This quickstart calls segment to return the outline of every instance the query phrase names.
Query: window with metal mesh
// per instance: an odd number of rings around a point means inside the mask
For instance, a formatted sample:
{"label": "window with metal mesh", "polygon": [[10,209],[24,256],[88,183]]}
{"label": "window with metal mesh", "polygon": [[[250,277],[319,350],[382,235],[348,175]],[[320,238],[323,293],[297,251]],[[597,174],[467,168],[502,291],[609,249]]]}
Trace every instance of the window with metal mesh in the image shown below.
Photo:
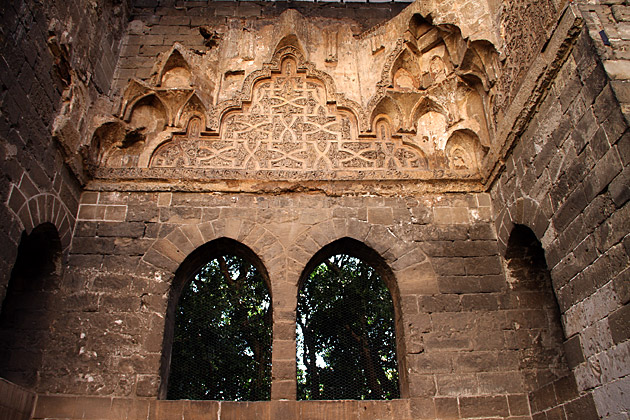
{"label": "window with metal mesh", "polygon": [[305,278],[298,297],[297,314],[297,380],[298,400],[348,399],[392,399],[399,398],[398,372],[396,348],[394,308],[390,292],[376,270],[359,259],[345,254],[337,254],[326,259]]}
{"label": "window with metal mesh", "polygon": [[271,344],[272,318],[269,292],[259,271],[248,260],[232,255],[222,255],[202,267],[182,292],[176,310],[168,390],[168,399],[223,400],[245,401],[266,400],[270,399],[271,377]]}

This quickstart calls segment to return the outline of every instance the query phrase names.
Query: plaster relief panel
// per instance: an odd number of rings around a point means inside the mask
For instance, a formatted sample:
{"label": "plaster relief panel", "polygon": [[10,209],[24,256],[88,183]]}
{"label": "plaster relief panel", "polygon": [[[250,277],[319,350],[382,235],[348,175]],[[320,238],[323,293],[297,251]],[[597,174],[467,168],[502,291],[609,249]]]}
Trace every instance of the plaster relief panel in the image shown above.
{"label": "plaster relief panel", "polygon": [[[350,74],[342,84],[344,91],[339,91],[334,76],[339,68],[349,46],[332,27],[324,28],[321,37],[326,56],[318,58],[325,72],[307,59],[297,34],[283,35],[270,59],[255,71],[220,67],[210,57],[178,44],[158,59],[153,76],[148,81],[132,80],[125,90],[115,130],[96,130],[94,142],[103,150],[90,154],[95,177],[107,179],[193,179],[197,181],[319,181],[331,182],[351,180],[382,181],[479,180],[481,164],[492,141],[493,130],[486,117],[492,84],[496,74],[487,68],[494,50],[464,40],[456,26],[437,27],[418,17],[414,17],[393,48],[389,48],[381,69],[366,69],[382,75],[375,95],[364,103],[348,99],[348,85],[360,81]],[[244,28],[238,49],[242,61],[249,60],[256,49],[256,37]],[[221,75],[212,79],[209,74]]]}
{"label": "plaster relief panel", "polygon": [[[450,171],[458,177],[469,177],[479,173],[484,158],[491,145],[494,130],[487,117],[490,107],[492,87],[496,78],[496,53],[489,43],[465,41],[457,27],[445,25],[435,27],[419,16],[414,16],[384,66],[378,91],[369,104],[373,121],[376,115],[385,114],[394,122],[393,132],[401,135],[405,144],[411,144],[421,149],[428,159],[429,167],[437,171]],[[452,137],[451,146],[446,146]]]}
{"label": "plaster relief panel", "polygon": [[383,170],[409,170],[426,169],[423,153],[417,149],[392,140],[390,133],[377,140],[371,139],[359,140],[356,119],[353,113],[339,109],[330,103],[330,95],[323,81],[303,70],[298,70],[298,60],[293,54],[286,54],[282,59],[279,72],[256,82],[253,87],[251,102],[245,103],[241,109],[227,112],[222,116],[218,137],[207,131],[200,136],[196,128],[200,123],[191,121],[188,132],[174,135],[172,140],[159,147],[151,157],[151,167],[168,168],[180,167],[255,171],[260,176],[275,179],[290,175],[295,177],[318,178],[354,178],[387,176]]}

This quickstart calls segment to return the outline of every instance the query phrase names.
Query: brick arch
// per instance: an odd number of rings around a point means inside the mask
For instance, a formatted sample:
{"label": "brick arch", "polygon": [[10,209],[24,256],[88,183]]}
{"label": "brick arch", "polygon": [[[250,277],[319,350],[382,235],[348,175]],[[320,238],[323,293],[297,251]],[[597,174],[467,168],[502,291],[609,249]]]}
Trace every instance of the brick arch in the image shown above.
{"label": "brick arch", "polygon": [[401,295],[410,294],[433,294],[438,292],[437,279],[430,260],[417,244],[404,241],[396,236],[392,231],[385,226],[372,224],[354,219],[346,220],[341,219],[325,221],[316,225],[298,237],[291,249],[289,259],[293,267],[290,282],[296,285],[302,273],[313,256],[323,248],[334,242],[343,238],[353,239],[364,244],[369,248],[375,251],[391,269],[395,277],[397,285]]}
{"label": "brick arch", "polygon": [[[285,248],[279,238],[262,225],[250,221],[237,218],[224,218],[200,224],[180,225],[163,238],[156,240],[141,259],[157,269],[156,276],[164,274],[171,279],[163,278],[163,280],[177,282],[176,273],[185,260],[196,250],[205,245],[219,239],[234,240],[251,251],[265,268],[274,314],[274,350],[272,354],[272,366],[274,378],[272,382],[272,399],[287,398],[284,383],[292,381],[279,375],[275,372],[280,364],[277,359],[287,359],[280,349],[287,347],[286,343],[293,342],[294,338],[287,334],[295,329],[282,328],[289,323],[282,317],[295,299],[284,281],[288,267]],[[169,354],[163,351],[160,373],[162,379],[167,378],[165,357]],[[158,393],[160,397],[165,398],[166,386],[161,385]],[[138,274],[143,275],[143,267],[138,267]],[[164,335],[163,340],[168,341],[169,337]],[[166,324],[164,332],[170,330]]]}
{"label": "brick arch", "polygon": [[505,255],[509,238],[513,230],[514,226],[518,224],[526,226],[533,231],[538,240],[542,242],[542,238],[550,224],[550,219],[543,211],[539,203],[534,199],[527,197],[521,197],[506,206],[498,216],[495,221],[496,225],[499,250],[502,255]]}
{"label": "brick arch", "polygon": [[[278,238],[262,225],[236,218],[216,220],[199,224],[180,225],[163,238],[157,240],[147,251],[143,257],[144,261],[173,275],[180,265],[193,251],[207,243],[220,238],[227,238],[238,242],[251,249],[258,257],[266,267],[272,266],[276,255],[284,253],[284,248]],[[274,275],[278,270],[270,271],[270,277],[273,278],[272,271]]]}
{"label": "brick arch", "polygon": [[11,191],[8,206],[14,214],[20,226],[20,230],[30,234],[34,228],[45,223],[50,223],[55,226],[59,235],[63,254],[66,253],[70,245],[75,218],[58,196],[54,194],[46,192],[40,192],[25,174],[19,185],[14,185]]}

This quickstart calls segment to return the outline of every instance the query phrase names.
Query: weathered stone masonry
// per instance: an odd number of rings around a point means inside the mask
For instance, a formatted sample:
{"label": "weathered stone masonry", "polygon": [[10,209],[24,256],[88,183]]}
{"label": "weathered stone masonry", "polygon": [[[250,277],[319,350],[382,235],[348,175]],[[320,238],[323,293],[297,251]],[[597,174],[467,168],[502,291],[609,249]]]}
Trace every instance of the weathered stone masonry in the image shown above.
{"label": "weathered stone masonry", "polygon": [[[3,370],[13,376],[0,383],[0,417],[90,419],[250,418],[579,419],[628,419],[629,402],[629,179],[627,30],[630,13],[625,3],[568,5],[551,1],[435,3],[337,4],[217,2],[25,3],[0,6],[2,21],[0,152],[2,158],[0,292],[3,300],[20,241],[35,228],[55,226],[62,248],[58,281],[47,291],[49,327],[45,339],[32,342],[41,354],[34,383],[21,380],[19,352],[3,346]],[[220,238],[234,239],[254,251],[269,273],[273,309],[272,402],[163,401],[168,341],[166,316],[174,274],[196,248]],[[295,309],[300,275],[313,256],[325,246],[346,237],[362,242],[381,256],[397,280],[390,287],[396,309],[401,399],[393,401],[296,401]]]}
{"label": "weathered stone masonry", "polygon": [[[624,53],[617,47],[625,42],[619,31],[627,25],[623,14],[625,6],[593,6],[583,8],[588,30],[583,31],[534,119],[507,161],[505,171],[492,190],[494,208],[497,213],[497,229],[500,246],[505,246],[512,224],[523,224],[532,228],[542,242],[563,321],[567,360],[574,373],[578,391],[592,391],[583,398],[593,399],[602,418],[624,409],[627,399],[628,322],[627,313],[628,291],[628,216],[629,206],[627,111],[623,103],[625,84],[623,74],[606,74],[606,67],[619,65]],[[551,390],[543,389],[535,397],[539,402],[532,408],[534,413],[560,411],[555,405],[564,403],[560,398],[550,399],[543,396]],[[605,47],[594,23],[601,20],[608,22],[603,28],[613,46]],[[603,62],[591,53],[595,48],[605,51]]]}

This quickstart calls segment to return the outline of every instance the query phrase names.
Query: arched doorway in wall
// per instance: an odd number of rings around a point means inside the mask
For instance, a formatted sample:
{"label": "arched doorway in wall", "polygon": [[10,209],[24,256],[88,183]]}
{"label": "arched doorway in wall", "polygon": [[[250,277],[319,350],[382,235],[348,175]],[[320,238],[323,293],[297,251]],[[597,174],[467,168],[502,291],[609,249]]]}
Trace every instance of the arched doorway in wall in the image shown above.
{"label": "arched doorway in wall", "polygon": [[564,355],[563,342],[563,333],[557,301],[553,289],[550,272],[547,266],[542,246],[531,229],[523,225],[516,224],[511,232],[505,256],[506,262],[506,273],[510,289],[508,306],[515,310],[515,318],[523,320],[514,328],[506,332],[506,344],[509,348],[521,352],[521,370],[527,391],[535,391],[569,374]]}
{"label": "arched doorway in wall", "polygon": [[315,255],[304,270],[300,283],[296,315],[297,355],[297,391],[299,400],[367,399],[378,400],[400,398],[397,342],[401,337],[401,328],[397,328],[397,308],[398,294],[392,272],[377,253],[358,241],[346,238],[326,246]]}
{"label": "arched doorway in wall", "polygon": [[272,313],[269,281],[267,273],[260,259],[247,247],[231,239],[223,238],[208,243],[195,250],[182,264],[177,273],[172,288],[167,315],[162,366],[162,388],[159,393],[162,398],[175,399],[250,401],[269,399],[271,386],[271,365]]}
{"label": "arched doorway in wall", "polygon": [[50,223],[44,223],[34,228],[30,234],[23,233],[19,244],[17,258],[12,270],[5,298],[0,313],[0,376],[12,382],[32,389],[37,386],[39,373],[50,332],[52,297],[58,289],[61,271],[62,246],[56,226]]}

